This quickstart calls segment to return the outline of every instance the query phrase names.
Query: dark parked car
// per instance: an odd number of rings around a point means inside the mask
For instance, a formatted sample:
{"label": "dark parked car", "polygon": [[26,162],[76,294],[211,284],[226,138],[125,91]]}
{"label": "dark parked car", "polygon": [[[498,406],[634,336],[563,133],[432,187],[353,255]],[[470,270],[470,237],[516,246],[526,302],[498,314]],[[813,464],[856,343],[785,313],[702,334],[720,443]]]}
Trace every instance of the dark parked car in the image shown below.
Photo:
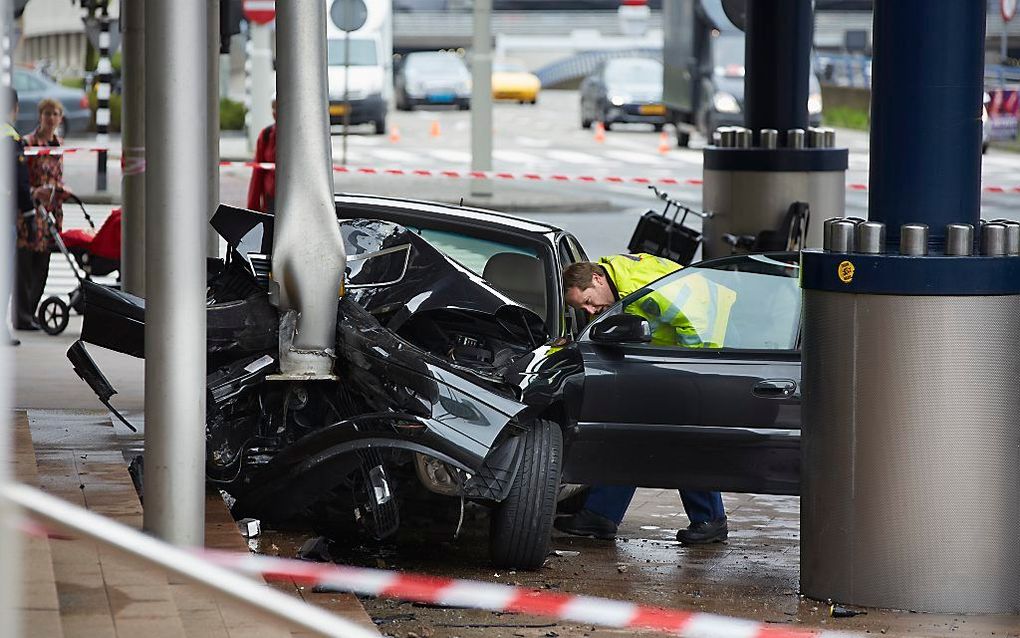
{"label": "dark parked car", "polygon": [[[212,223],[230,247],[226,260],[211,262],[209,283],[208,332],[207,478],[236,497],[235,513],[274,520],[342,513],[346,523],[380,539],[394,532],[400,521],[396,503],[432,494],[476,502],[491,508],[490,555],[496,565],[535,569],[545,560],[561,482],[612,482],[796,494],[799,465],[799,299],[796,254],[749,255],[706,262],[670,275],[625,299],[589,325],[562,302],[562,267],[587,257],[573,235],[551,226],[490,211],[375,196],[340,195],[335,199],[349,262],[338,319],[335,368],[341,382],[287,383],[266,379],[277,367],[279,317],[268,296],[273,216],[221,206]],[[87,285],[83,341],[142,357],[144,300],[105,288]],[[642,311],[645,299],[678,300],[694,284],[720,292],[691,321],[727,325],[722,349],[685,348],[647,341],[663,327]],[[68,353],[77,370],[102,397],[102,376],[79,342]]]}
{"label": "dark parked car", "polygon": [[57,100],[63,105],[64,115],[63,134],[84,133],[89,127],[91,120],[91,112],[87,96],[83,90],[66,87],[52,80],[41,73],[22,68],[15,68],[13,72],[13,86],[18,93],[19,103],[19,113],[14,127],[21,133],[26,134],[32,132],[38,123],[38,105],[43,98],[52,98]]}
{"label": "dark parked car", "polygon": [[587,130],[594,122],[602,122],[607,130],[615,123],[649,123],[659,132],[667,121],[667,110],[663,103],[663,65],[657,60],[645,57],[609,58],[601,63],[580,85],[581,126]]}
{"label": "dark parked car", "polygon": [[[744,126],[744,83],[745,69],[744,64],[745,38],[743,33],[717,35],[711,39],[711,68],[706,70],[701,80],[702,84],[701,93],[705,98],[700,100],[696,122],[698,130],[707,138],[711,139],[713,131],[722,126]],[[822,102],[820,84],[815,74],[809,73],[808,117],[810,126],[821,126]]]}
{"label": "dark parked car", "polygon": [[439,51],[427,51],[423,52],[413,52],[406,55],[395,77],[396,105],[399,110],[412,110],[421,105],[454,105],[463,110],[470,109],[471,85],[471,75],[462,59],[454,53]]}

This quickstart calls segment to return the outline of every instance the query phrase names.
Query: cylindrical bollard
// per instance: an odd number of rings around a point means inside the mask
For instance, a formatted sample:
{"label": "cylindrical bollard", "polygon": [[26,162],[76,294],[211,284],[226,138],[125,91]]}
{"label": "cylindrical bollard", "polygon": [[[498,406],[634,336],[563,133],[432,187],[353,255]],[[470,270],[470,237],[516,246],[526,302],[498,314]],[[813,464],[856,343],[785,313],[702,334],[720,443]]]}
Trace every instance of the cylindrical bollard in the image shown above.
{"label": "cylindrical bollard", "polygon": [[948,224],[946,231],[946,245],[945,254],[948,256],[968,256],[973,254],[973,227],[969,224]]}
{"label": "cylindrical bollard", "polygon": [[834,148],[836,144],[836,133],[835,129],[831,128],[823,128],[823,146],[826,148]]}
{"label": "cylindrical bollard", "polygon": [[752,131],[743,127],[737,127],[735,135],[735,144],[737,148],[751,148],[752,144]]}
{"label": "cylindrical bollard", "polygon": [[838,217],[833,217],[825,220],[823,223],[823,249],[827,251],[831,250],[831,232],[832,226],[838,222],[842,221],[846,218]]}
{"label": "cylindrical bollard", "polygon": [[1020,255],[1020,222],[1004,219],[999,219],[995,222],[1001,223],[1006,226],[1006,254],[1012,256]]}
{"label": "cylindrical bollard", "polygon": [[824,143],[824,134],[821,128],[810,127],[807,132],[807,139],[808,141],[807,146],[811,148],[822,148]]}
{"label": "cylindrical bollard", "polygon": [[805,142],[805,129],[795,128],[787,130],[786,147],[793,149],[799,149],[804,148]]}
{"label": "cylindrical bollard", "polygon": [[731,148],[735,147],[736,137],[736,127],[720,127],[718,131],[720,135],[720,146],[726,148]]}
{"label": "cylindrical bollard", "polygon": [[856,251],[860,253],[873,254],[880,254],[884,252],[885,240],[885,225],[879,222],[862,222],[856,225],[856,235],[855,239]]}
{"label": "cylindrical bollard", "polygon": [[830,226],[829,234],[830,248],[831,252],[850,253],[854,252],[855,246],[854,242],[855,228],[854,223],[844,219],[840,219]]}
{"label": "cylindrical bollard", "polygon": [[903,224],[900,230],[900,254],[910,256],[922,256],[927,254],[928,234],[928,226],[925,224]]}
{"label": "cylindrical bollard", "polygon": [[760,134],[760,147],[766,149],[773,149],[777,148],[778,138],[778,131],[775,129],[761,129]]}
{"label": "cylindrical bollard", "polygon": [[982,228],[981,249],[983,255],[990,256],[1001,256],[1006,254],[1006,241],[1007,229],[1005,224],[994,222],[983,224]]}

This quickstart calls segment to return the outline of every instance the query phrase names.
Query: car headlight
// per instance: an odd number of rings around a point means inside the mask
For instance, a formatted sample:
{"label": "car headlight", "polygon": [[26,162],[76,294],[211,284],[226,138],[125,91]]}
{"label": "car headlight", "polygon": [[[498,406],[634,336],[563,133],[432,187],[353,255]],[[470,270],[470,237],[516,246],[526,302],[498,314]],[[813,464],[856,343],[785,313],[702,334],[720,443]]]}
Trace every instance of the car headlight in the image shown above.
{"label": "car headlight", "polygon": [[629,97],[624,95],[617,94],[610,97],[610,101],[612,105],[617,106],[621,106],[629,101]]}
{"label": "car headlight", "polygon": [[812,115],[820,114],[822,111],[822,97],[820,93],[814,93],[809,95],[807,103],[808,113]]}
{"label": "car headlight", "polygon": [[725,92],[720,91],[715,93],[713,100],[713,106],[716,111],[722,113],[739,113],[742,109],[734,96]]}

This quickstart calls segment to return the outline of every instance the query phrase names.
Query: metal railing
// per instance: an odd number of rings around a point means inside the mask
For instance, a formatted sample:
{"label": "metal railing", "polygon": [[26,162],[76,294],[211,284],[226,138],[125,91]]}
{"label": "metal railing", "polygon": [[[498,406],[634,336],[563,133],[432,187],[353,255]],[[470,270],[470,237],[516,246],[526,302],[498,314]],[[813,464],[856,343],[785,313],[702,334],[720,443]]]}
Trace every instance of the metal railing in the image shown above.
{"label": "metal railing", "polygon": [[[74,535],[92,540],[119,553],[152,565],[268,617],[280,620],[288,626],[314,632],[319,635],[352,638],[378,638],[378,634],[345,619],[285,594],[256,581],[213,564],[192,553],[170,545],[136,530],[70,504],[40,490],[19,483],[9,483],[0,489],[0,499],[16,506],[31,518]],[[0,521],[12,527],[10,522]]]}

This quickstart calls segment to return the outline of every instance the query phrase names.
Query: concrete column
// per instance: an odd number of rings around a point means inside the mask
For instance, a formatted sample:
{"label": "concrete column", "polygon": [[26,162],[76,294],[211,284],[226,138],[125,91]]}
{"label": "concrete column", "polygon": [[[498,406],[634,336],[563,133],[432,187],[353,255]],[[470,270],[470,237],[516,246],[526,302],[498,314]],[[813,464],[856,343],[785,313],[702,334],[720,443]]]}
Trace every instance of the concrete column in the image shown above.
{"label": "concrete column", "polygon": [[[491,76],[492,70],[492,46],[491,23],[492,0],[474,0],[474,30],[472,52],[472,90],[471,115],[472,171],[492,171],[492,148],[493,126]],[[471,194],[477,196],[489,196],[493,193],[490,180],[471,180]]]}
{"label": "concrete column", "polygon": [[[207,220],[211,218],[220,202],[219,182],[220,176],[219,166],[220,154],[220,119],[219,115],[220,81],[220,0],[208,0],[207,5],[207,55],[208,59],[207,78],[208,101],[207,112],[210,133],[207,137],[208,171],[208,203],[206,209]],[[219,257],[219,237],[211,225],[206,224],[208,257]]]}
{"label": "concrete column", "polygon": [[123,211],[122,224],[121,272],[122,286],[125,291],[141,297],[145,296],[145,172],[146,167],[145,142],[145,0],[123,0],[121,7],[121,24],[123,29],[122,48],[122,154],[124,161],[122,176]]}
{"label": "concrete column", "polygon": [[[19,608],[21,596],[21,541],[16,524],[18,510],[0,494],[0,636],[20,636],[21,629]],[[12,465],[13,433],[10,404],[13,377],[11,349],[6,343],[8,326],[6,314],[1,318],[3,326],[0,332],[0,373],[0,489],[13,479]],[[0,309],[7,310],[13,277],[13,235],[10,227],[5,225],[0,234],[0,278],[0,295],[6,296],[0,303]],[[4,44],[2,48],[3,65],[0,82],[3,86],[10,86],[10,28],[13,22],[13,12],[9,0],[0,0],[0,34]],[[0,193],[11,192],[11,177],[14,169],[10,153],[0,153]],[[6,122],[11,106],[0,96],[0,112]]]}
{"label": "concrete column", "polygon": [[204,541],[205,355],[206,232],[208,197],[208,117],[206,8],[202,3],[150,0],[145,14],[147,67],[160,70],[152,75],[146,89],[147,136],[159,141],[148,149],[149,177],[146,192],[147,297],[145,353],[145,439],[146,479],[144,529],[173,544],[199,547]]}

